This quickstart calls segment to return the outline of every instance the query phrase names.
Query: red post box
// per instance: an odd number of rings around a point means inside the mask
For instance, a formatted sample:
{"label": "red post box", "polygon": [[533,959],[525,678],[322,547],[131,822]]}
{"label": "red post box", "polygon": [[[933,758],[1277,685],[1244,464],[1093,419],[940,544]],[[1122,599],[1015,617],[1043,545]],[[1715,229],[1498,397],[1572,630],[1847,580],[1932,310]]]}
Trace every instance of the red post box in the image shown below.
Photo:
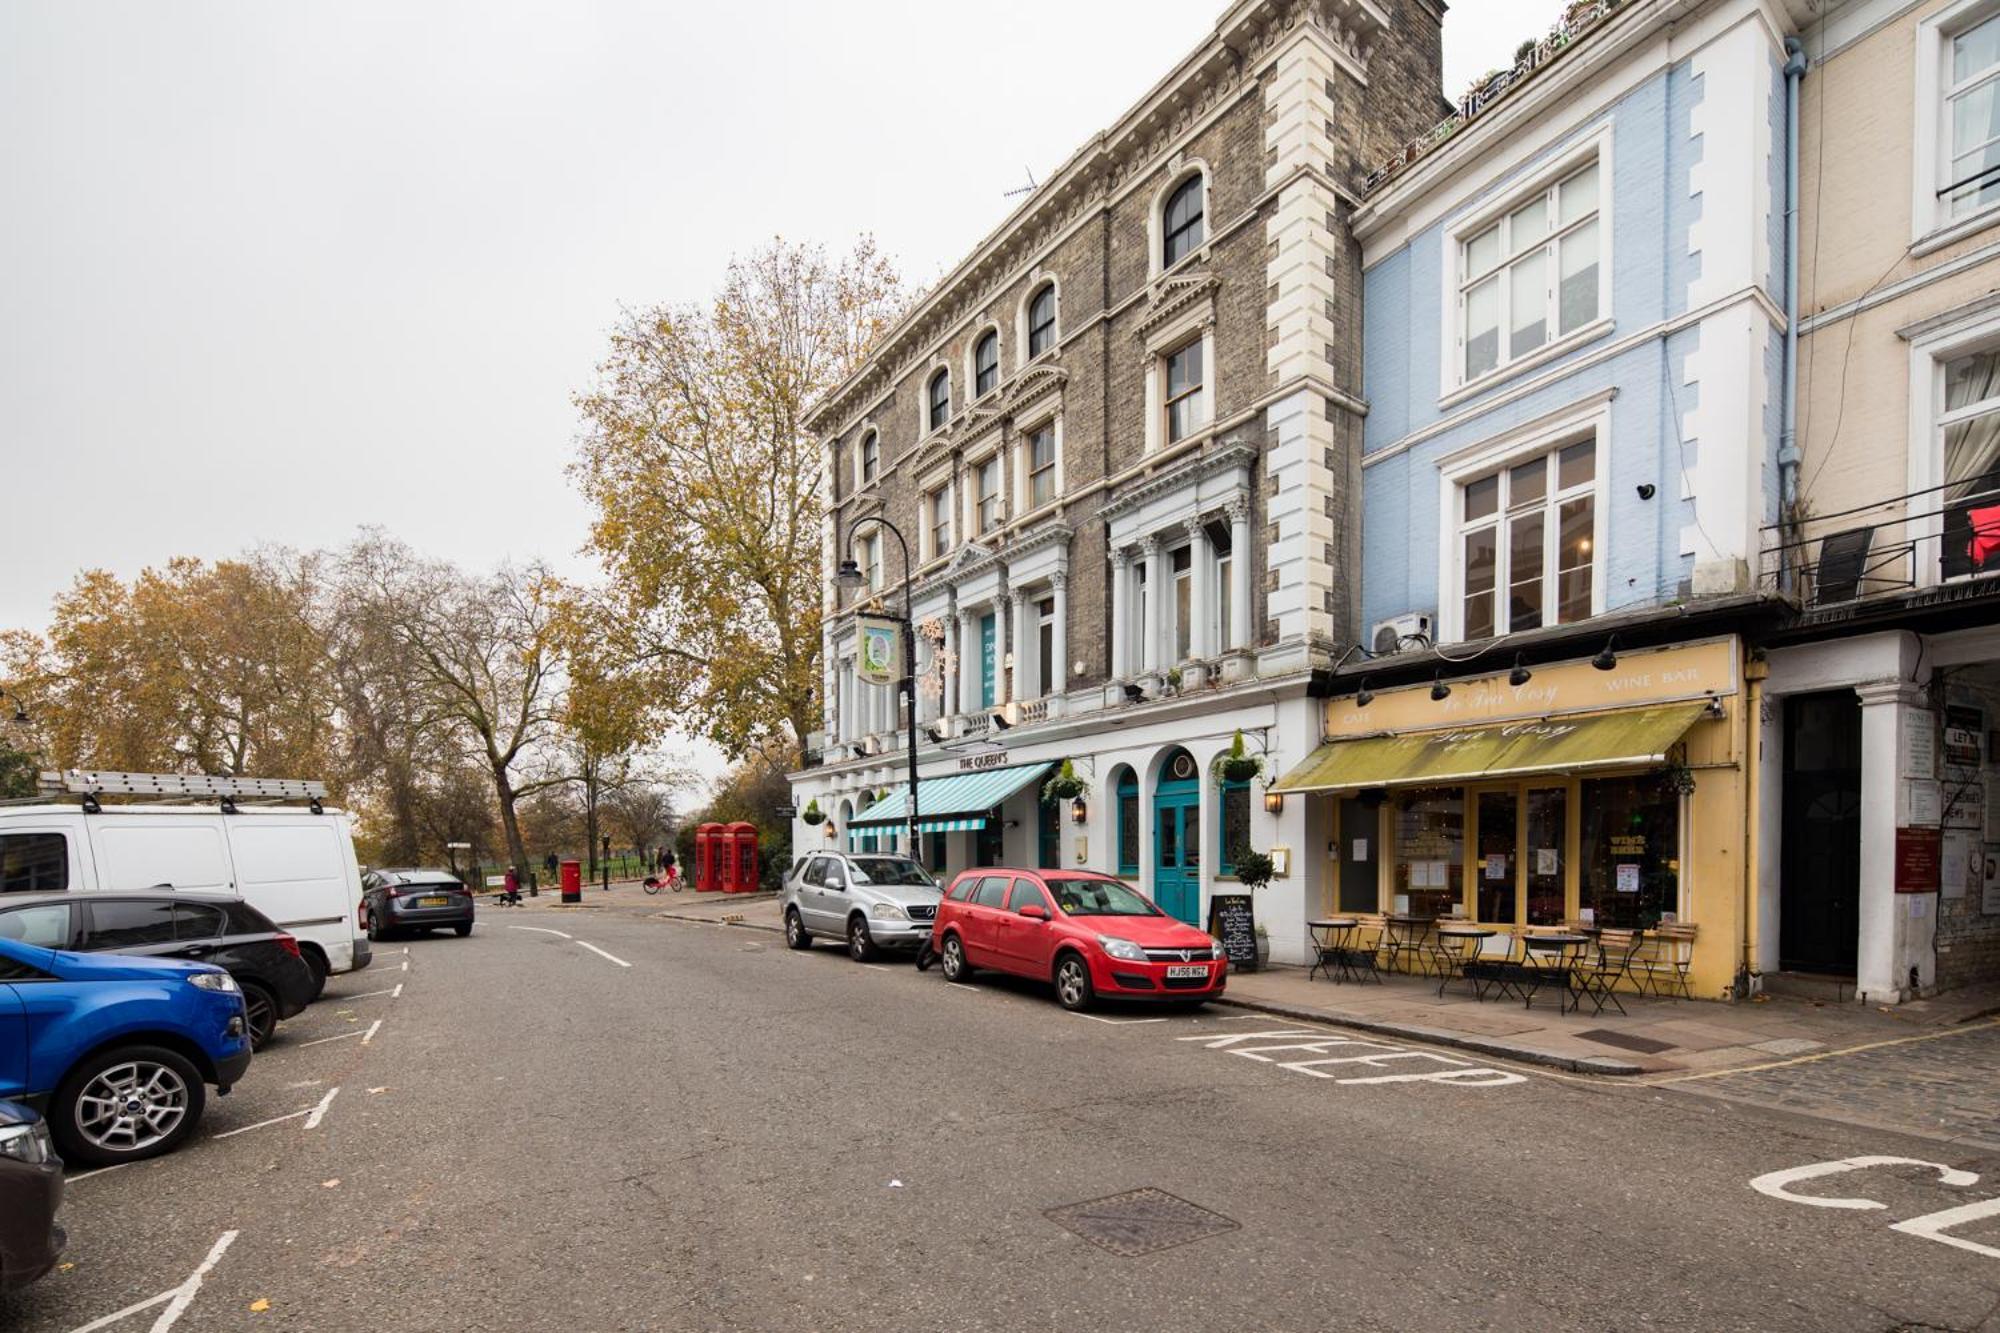
{"label": "red post box", "polygon": [[582,902],[582,871],[581,862],[574,860],[561,861],[559,869],[561,892],[561,901],[565,904],[576,904]]}

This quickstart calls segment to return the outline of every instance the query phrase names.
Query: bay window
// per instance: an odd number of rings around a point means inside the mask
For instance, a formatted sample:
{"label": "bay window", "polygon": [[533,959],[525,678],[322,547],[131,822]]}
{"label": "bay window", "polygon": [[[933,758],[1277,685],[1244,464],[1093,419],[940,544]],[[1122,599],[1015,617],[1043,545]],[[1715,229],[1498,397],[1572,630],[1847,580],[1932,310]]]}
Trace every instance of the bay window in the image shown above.
{"label": "bay window", "polygon": [[1517,202],[1507,212],[1459,242],[1460,382],[1474,381],[1596,321],[1602,310],[1598,166],[1595,161]]}
{"label": "bay window", "polygon": [[1593,613],[1595,586],[1595,440],[1581,441],[1466,481],[1459,486],[1459,550],[1462,604],[1461,635],[1465,639],[1481,639],[1586,619]]}

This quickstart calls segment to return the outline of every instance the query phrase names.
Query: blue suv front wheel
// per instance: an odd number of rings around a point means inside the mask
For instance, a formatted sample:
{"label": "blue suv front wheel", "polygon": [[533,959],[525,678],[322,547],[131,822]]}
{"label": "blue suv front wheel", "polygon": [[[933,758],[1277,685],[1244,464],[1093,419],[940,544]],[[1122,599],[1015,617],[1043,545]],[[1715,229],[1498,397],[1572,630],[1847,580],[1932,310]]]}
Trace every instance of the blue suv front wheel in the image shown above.
{"label": "blue suv front wheel", "polygon": [[87,1058],[70,1071],[53,1098],[48,1119],[64,1159],[106,1165],[139,1160],[169,1152],[192,1134],[205,1106],[204,1079],[191,1062],[176,1052],[162,1047],[132,1046],[104,1050]]}

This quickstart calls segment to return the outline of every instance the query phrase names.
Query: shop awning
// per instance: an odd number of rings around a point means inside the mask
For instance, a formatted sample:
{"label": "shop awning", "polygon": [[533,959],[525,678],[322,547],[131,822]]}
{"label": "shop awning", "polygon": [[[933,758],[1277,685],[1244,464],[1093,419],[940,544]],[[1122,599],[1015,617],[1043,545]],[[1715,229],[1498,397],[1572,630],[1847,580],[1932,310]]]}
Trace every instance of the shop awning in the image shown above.
{"label": "shop awning", "polygon": [[[923,833],[975,830],[986,827],[988,814],[1023,788],[1044,778],[1053,765],[1047,763],[994,769],[919,782],[918,827]],[[903,827],[909,817],[907,787],[900,787],[849,822],[850,829]]]}
{"label": "shop awning", "polygon": [[1274,785],[1280,793],[1472,782],[1546,773],[1565,773],[1662,764],[1668,751],[1706,710],[1706,704],[1687,703],[1571,717],[1559,716],[1327,742]]}

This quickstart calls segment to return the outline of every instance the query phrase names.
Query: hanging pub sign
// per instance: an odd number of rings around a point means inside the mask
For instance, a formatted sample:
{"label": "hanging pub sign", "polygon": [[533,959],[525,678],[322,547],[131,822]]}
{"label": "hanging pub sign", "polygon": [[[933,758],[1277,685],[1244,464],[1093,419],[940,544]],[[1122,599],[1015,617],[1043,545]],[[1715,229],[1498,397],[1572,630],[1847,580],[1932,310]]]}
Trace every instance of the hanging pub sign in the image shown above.
{"label": "hanging pub sign", "polygon": [[903,655],[902,639],[903,627],[900,621],[867,617],[857,618],[859,644],[857,656],[857,676],[865,683],[881,686],[893,686],[901,679]]}

